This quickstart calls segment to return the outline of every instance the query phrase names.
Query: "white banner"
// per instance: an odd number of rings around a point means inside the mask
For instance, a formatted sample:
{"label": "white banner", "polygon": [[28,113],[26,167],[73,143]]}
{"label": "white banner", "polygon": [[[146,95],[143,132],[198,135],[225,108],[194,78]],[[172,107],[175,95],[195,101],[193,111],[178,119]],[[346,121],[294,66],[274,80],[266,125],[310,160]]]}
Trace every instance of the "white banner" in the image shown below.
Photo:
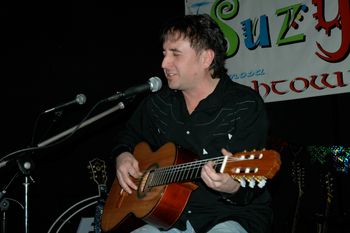
{"label": "white banner", "polygon": [[270,102],[350,92],[350,0],[307,0],[303,1],[291,0],[213,0],[209,1],[197,0],[185,0],[185,14],[200,14],[207,13],[217,22],[223,31],[228,42],[227,58],[226,62],[229,74],[232,80],[249,86],[259,92],[266,102]]}

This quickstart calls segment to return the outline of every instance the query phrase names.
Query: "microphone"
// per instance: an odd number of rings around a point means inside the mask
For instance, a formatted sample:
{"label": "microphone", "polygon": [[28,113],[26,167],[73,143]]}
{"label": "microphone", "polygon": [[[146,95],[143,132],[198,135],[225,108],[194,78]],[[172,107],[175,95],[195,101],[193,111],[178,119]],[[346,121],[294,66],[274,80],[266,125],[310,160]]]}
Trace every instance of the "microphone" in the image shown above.
{"label": "microphone", "polygon": [[155,92],[161,89],[162,85],[162,82],[160,78],[155,76],[156,77],[151,77],[147,82],[147,83],[136,86],[131,87],[127,89],[123,92],[118,93],[108,98],[107,97],[107,101],[112,101],[117,99],[121,97],[125,97],[126,98],[141,93],[148,91]]}
{"label": "microphone", "polygon": [[86,96],[83,94],[78,94],[75,99],[71,101],[57,106],[53,108],[49,109],[43,112],[46,113],[47,113],[58,110],[65,107],[70,105],[77,104],[81,105],[85,103],[86,101]]}

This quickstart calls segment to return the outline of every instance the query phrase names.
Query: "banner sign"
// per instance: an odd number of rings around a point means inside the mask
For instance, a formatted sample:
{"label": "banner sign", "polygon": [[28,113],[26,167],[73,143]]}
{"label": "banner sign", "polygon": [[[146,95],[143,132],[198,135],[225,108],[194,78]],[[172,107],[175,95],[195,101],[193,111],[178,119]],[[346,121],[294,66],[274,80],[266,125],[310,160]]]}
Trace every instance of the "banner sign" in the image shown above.
{"label": "banner sign", "polygon": [[216,21],[223,31],[228,43],[227,57],[226,64],[231,80],[249,86],[260,93],[266,102],[270,102],[311,97],[350,92],[350,0],[306,0],[302,1],[292,0],[208,0],[185,0],[185,14],[208,14]]}

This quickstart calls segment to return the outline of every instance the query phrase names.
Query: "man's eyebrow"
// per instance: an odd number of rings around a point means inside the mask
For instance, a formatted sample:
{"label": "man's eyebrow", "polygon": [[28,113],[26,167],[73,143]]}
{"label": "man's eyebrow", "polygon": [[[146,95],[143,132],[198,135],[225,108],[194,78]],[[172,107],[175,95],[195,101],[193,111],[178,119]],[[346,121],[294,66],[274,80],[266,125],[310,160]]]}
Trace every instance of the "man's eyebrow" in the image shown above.
{"label": "man's eyebrow", "polygon": [[169,51],[176,52],[182,52],[178,49],[176,48],[172,48],[168,50],[171,50]]}

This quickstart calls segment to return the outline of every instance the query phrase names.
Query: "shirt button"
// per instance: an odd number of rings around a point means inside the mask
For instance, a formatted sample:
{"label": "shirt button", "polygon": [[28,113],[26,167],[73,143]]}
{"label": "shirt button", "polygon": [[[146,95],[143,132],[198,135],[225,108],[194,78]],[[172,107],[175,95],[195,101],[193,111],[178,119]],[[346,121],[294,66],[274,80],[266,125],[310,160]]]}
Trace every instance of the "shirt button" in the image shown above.
{"label": "shirt button", "polygon": [[188,213],[191,214],[193,212],[190,210],[188,210]]}
{"label": "shirt button", "polygon": [[186,134],[189,135],[190,133],[190,131],[186,131]]}

